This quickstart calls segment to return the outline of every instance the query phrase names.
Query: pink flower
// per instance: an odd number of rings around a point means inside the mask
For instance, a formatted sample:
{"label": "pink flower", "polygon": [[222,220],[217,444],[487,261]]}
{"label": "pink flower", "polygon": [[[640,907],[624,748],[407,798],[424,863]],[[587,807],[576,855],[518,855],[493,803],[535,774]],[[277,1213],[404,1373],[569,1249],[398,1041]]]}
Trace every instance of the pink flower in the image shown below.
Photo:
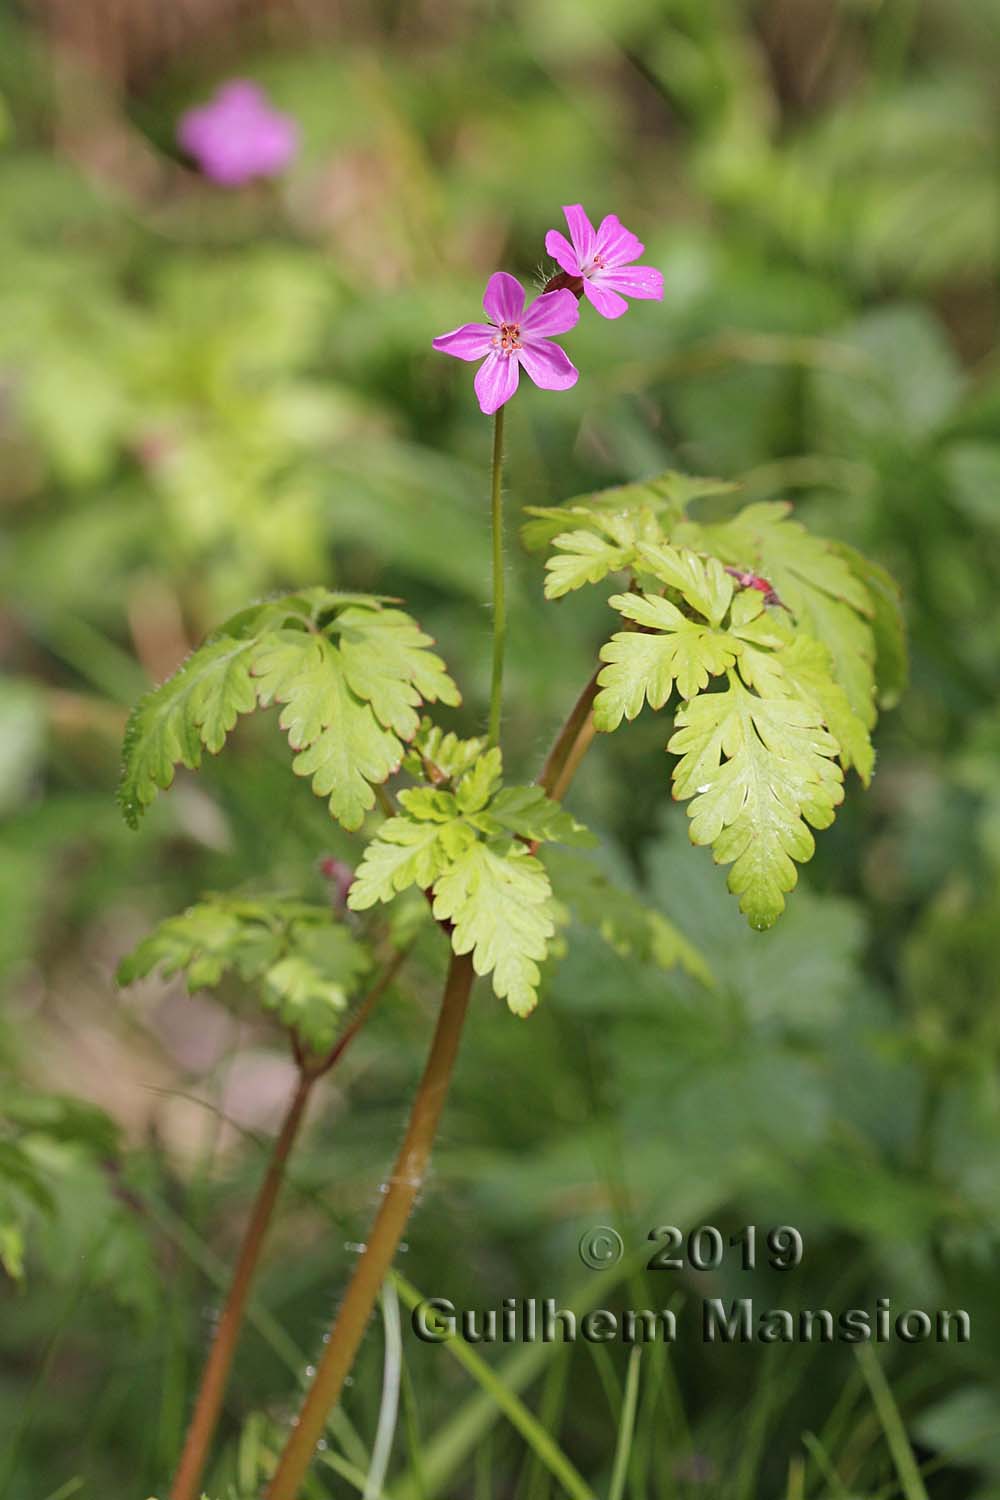
{"label": "pink flower", "polygon": [[562,349],[547,336],[564,333],[578,323],[579,305],[572,291],[560,290],[542,294],[526,310],[524,289],[514,276],[499,272],[490,277],[482,302],[490,323],[466,324],[433,340],[433,348],[468,361],[484,359],[473,382],[482,412],[490,415],[507,402],[516,391],[521,365],[535,384],[547,390],[564,390],[576,384],[578,372]]}
{"label": "pink flower", "polygon": [[237,79],[220,87],[210,102],[183,115],[178,126],[177,136],[179,144],[194,159],[205,176],[222,186],[237,186],[259,177],[272,177],[281,173],[295,156],[298,146],[298,127],[291,117],[272,108],[262,90],[252,82]]}
{"label": "pink flower", "polygon": [[653,267],[631,265],[645,250],[641,241],[624,227],[615,215],[605,216],[596,232],[580,204],[564,207],[571,243],[558,231],[549,231],[546,236],[546,250],[569,276],[582,278],[584,294],[599,313],[608,318],[617,318],[627,311],[626,296],[643,299],[663,300],[663,275]]}

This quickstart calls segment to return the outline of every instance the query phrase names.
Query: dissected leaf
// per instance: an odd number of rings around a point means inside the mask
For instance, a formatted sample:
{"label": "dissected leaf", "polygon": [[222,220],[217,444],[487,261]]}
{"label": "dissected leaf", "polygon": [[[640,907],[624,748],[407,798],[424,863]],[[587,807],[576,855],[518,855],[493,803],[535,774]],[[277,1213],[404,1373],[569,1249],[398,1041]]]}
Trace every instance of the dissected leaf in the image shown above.
{"label": "dissected leaf", "polygon": [[181,913],[163,920],[118,967],[118,982],[124,986],[157,970],[166,977],[183,972],[189,991],[217,986],[231,973],[246,983],[259,983],[262,1003],[296,1031],[306,1046],[319,1052],[328,1049],[349,999],[372,966],[368,951],[325,907],[280,897],[248,899],[210,895]]}
{"label": "dissected leaf", "polygon": [[597,583],[610,573],[626,568],[631,560],[632,548],[615,542],[595,531],[581,529],[560,534],[553,539],[554,553],[546,561],[545,595],[549,599],[556,599],[589,583]]}
{"label": "dissected leaf", "polygon": [[712,554],[728,565],[757,573],[772,585],[783,605],[789,609],[798,626],[823,642],[830,654],[837,677],[858,717],[869,730],[875,722],[874,679],[875,644],[870,624],[875,611],[870,593],[834,544],[809,534],[798,522],[788,519],[790,507],[786,502],[763,502],[749,506],[729,521],[707,525],[685,521],[677,530],[678,539]]}
{"label": "dissected leaf", "polygon": [[780,669],[778,679],[772,685],[775,690],[769,695],[758,679],[754,684],[764,696],[784,696],[790,693],[814,704],[820,712],[823,720],[838,744],[840,761],[845,770],[854,767],[865,786],[869,785],[874,767],[875,754],[867,727],[853,709],[846,693],[834,677],[828,651],[821,642],[806,636],[799,636],[778,656],[771,658]]}
{"label": "dissected leaf", "polygon": [[456,856],[475,839],[474,833],[458,816],[449,822],[419,821],[409,817],[395,817],[386,821],[366,848],[349,892],[348,903],[352,911],[366,910],[377,903],[390,901],[396,894],[412,886],[428,889]]}
{"label": "dissected leaf", "polygon": [[632,594],[613,596],[610,603],[626,617],[642,627],[641,632],[618,632],[599,652],[605,664],[597,679],[600,690],[594,704],[594,723],[599,731],[614,731],[624,717],[632,721],[646,702],[656,711],[668,701],[675,682],[682,696],[688,699],[706,686],[709,676],[723,672],[733,663],[739,646],[732,637],[701,622],[690,619],[666,599]]}
{"label": "dissected leaf", "polygon": [[880,708],[889,709],[896,705],[906,688],[909,672],[906,632],[899,587],[886,569],[846,544],[838,542],[832,544],[867,590],[873,611],[870,622],[875,644],[875,670]]}
{"label": "dissected leaf", "polygon": [[441,659],[427,649],[434,642],[401,610],[348,607],[335,618],[334,627],[338,636],[344,675],[351,690],[361,699],[369,702],[378,720],[405,741],[412,739],[420,725],[417,710],[423,701],[457,705],[461,698]]}
{"label": "dissected leaf", "polygon": [[353,829],[374,804],[373,786],[385,781],[401,762],[404,742],[417,732],[422,701],[458,702],[458,692],[438,657],[427,649],[431,641],[408,616],[373,597],[334,593],[319,587],[240,612],[196,651],[173,677],[138,703],[126,730],[120,800],[126,819],[133,827],[158,790],[169,786],[177,764],[196,769],[204,749],[217,753],[239,715],[274,702],[284,705],[280,720],[297,755],[293,766],[298,774],[311,776],[315,793],[328,798],[332,814]]}
{"label": "dissected leaf", "polygon": [[522,526],[522,539],[528,550],[536,550],[550,544],[561,533],[580,528],[600,531],[608,518],[661,517],[665,526],[681,517],[686,506],[698,498],[730,492],[736,487],[721,480],[697,478],[672,471],[668,471],[652,479],[614,487],[574,497],[558,507],[526,507],[525,513],[533,518]]}
{"label": "dissected leaf", "polygon": [[380,725],[370,704],[357,697],[348,685],[340,651],[325,636],[292,630],[276,632],[258,645],[254,669],[260,703],[265,707],[274,701],[284,705],[278,721],[287,732],[291,749],[298,751],[292,763],[296,775],[311,776],[313,792],[328,799],[331,814],[348,829],[356,829],[375,802],[374,785],[383,783],[399,766],[404,749],[393,731]]}
{"label": "dissected leaf", "polygon": [[207,641],[167,682],[140,700],[129,718],[123,748],[123,773],[119,791],[120,804],[127,822],[134,828],[158,789],[166,789],[171,785],[177,764],[196,770],[200,766],[203,747],[217,753],[240,714],[250,712],[256,705],[256,691],[249,675],[255,642],[224,637]]}
{"label": "dissected leaf", "polygon": [[[457,953],[475,950],[476,973],[493,972],[494,991],[522,1015],[533,1006],[538,979],[537,963],[545,954],[551,929],[540,917],[539,878],[550,896],[545,868],[529,858],[528,844],[557,841],[569,844],[592,842],[590,834],[537,785],[502,787],[502,754],[495,748],[484,752],[448,785],[414,787],[399,793],[399,814],[385,822],[365,850],[348,895],[350,909],[362,911],[413,886],[434,893],[434,914],[442,920],[462,910],[462,938],[456,916],[452,942]],[[530,944],[519,966],[514,953],[522,934]],[[492,918],[484,910],[492,892],[496,897]]]}
{"label": "dissected leaf", "polygon": [[828,826],[843,795],[842,774],[835,761],[839,745],[823,725],[821,713],[812,703],[796,698],[759,699],[731,672],[727,690],[702,694],[680,708],[668,749],[681,757],[674,771],[674,795],[682,801],[692,797],[690,836],[694,843],[712,845],[717,863],[732,864],[728,882],[753,927],[770,927],[784,909],[784,897],[798,879],[794,862],[810,859],[815,845],[810,829]]}
{"label": "dissected leaf", "polygon": [[609,946],[623,956],[632,956],[666,970],[681,967],[694,978],[709,986],[715,983],[710,966],[704,956],[664,914],[643,904],[633,893],[621,889],[605,876],[595,863],[554,849],[546,852],[544,861],[551,874],[556,896],[567,904],[579,921],[595,929]]}
{"label": "dissected leaf", "polygon": [[422,721],[406,758],[405,767],[411,774],[437,782],[452,780],[466,771],[479,759],[486,747],[486,740],[481,737],[461,739],[453,732],[446,732],[425,717]]}
{"label": "dissected leaf", "polygon": [[524,846],[512,841],[499,847],[479,842],[470,846],[434,884],[434,917],[453,923],[452,946],[457,954],[471,953],[476,974],[491,974],[494,991],[517,1015],[528,1015],[537,1002],[537,988],[541,978],[538,963],[544,959],[555,927],[551,887],[544,867]]}

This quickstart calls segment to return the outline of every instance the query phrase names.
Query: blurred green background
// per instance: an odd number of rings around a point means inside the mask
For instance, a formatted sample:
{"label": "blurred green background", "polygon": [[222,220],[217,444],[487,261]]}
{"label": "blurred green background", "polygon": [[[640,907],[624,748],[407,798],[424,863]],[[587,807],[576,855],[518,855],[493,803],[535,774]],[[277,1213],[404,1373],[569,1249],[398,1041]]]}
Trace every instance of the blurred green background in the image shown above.
{"label": "blurred green background", "polygon": [[[622,216],[666,275],[666,297],[610,324],[586,315],[566,343],[583,376],[572,393],[522,392],[508,415],[510,511],[671,468],[741,480],[746,497],[791,497],[807,524],[866,549],[900,579],[912,635],[912,689],[878,730],[879,767],[869,795],[856,785],[774,932],[751,934],[669,798],[663,727],[649,715],[593,751],[574,786],[572,808],[607,839],[606,865],[698,942],[719,978],[715,991],[612,954],[593,934],[575,931],[534,1018],[519,1023],[480,986],[435,1162],[400,1268],[422,1291],[478,1307],[512,1296],[597,1297],[575,1245],[590,1224],[613,1223],[638,1248],[653,1224],[798,1225],[807,1250],[796,1272],[637,1273],[601,1295],[634,1306],[753,1294],[761,1305],[966,1307],[971,1344],[881,1348],[894,1409],[849,1348],[706,1348],[695,1337],[642,1355],[637,1418],[623,1479],[628,1497],[1000,1497],[1000,992],[1000,612],[1000,120],[999,0],[378,0],[185,0],[43,0],[0,8],[0,653],[0,969],[0,1252],[0,1474],[1,1500],[139,1500],[168,1486],[215,1307],[292,1073],[282,1037],[245,1011],[153,981],[119,994],[113,968],[153,921],[200,895],[249,881],[325,899],[319,859],[358,853],[288,766],[271,716],[243,725],[228,752],[159,800],[138,836],[124,828],[113,798],[126,707],[227,612],[271,589],[322,582],[401,595],[435,637],[467,696],[452,725],[475,730],[485,713],[488,562],[485,498],[489,434],[463,368],[428,351],[432,335],[476,315],[484,278],[498,266],[543,281],[543,239],[568,201]],[[378,1198],[430,1031],[437,980],[434,961],[397,989],[322,1093],[292,1171],[228,1401],[209,1492],[215,1500],[254,1496]],[[544,1500],[561,1488],[480,1378],[404,1331],[403,1401],[387,1492],[399,1500],[449,1495]],[[539,561],[514,547],[506,748],[516,775],[530,777],[612,625],[601,594],[543,604]],[[626,1351],[585,1346],[481,1352],[600,1496],[608,1494],[625,1387]],[[227,192],[198,177],[173,146],[177,116],[230,76],[254,77],[301,124],[302,153],[280,182]],[[312,1495],[349,1495],[374,1441],[384,1351],[373,1326]]]}

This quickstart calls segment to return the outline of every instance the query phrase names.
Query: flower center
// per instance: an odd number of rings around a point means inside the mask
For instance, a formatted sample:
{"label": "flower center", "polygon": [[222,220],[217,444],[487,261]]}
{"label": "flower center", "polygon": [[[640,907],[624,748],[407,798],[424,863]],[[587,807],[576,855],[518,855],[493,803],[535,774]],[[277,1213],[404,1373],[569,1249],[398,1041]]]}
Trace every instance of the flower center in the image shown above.
{"label": "flower center", "polygon": [[604,256],[600,254],[594,254],[591,261],[584,274],[590,275],[595,270],[606,268],[606,260]]}
{"label": "flower center", "polygon": [[520,324],[512,323],[501,323],[492,341],[493,346],[503,355],[509,356],[521,347],[520,332]]}

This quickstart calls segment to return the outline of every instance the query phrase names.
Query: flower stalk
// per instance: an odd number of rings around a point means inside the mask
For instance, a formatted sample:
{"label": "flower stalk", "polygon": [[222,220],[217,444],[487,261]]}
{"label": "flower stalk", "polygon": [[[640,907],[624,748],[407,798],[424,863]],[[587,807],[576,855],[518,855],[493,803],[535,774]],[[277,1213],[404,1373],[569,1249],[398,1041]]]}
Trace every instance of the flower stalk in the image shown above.
{"label": "flower stalk", "polygon": [[504,409],[502,405],[494,414],[491,486],[492,578],[493,618],[492,672],[488,726],[488,742],[491,748],[499,745],[502,710],[503,675],[506,638],[506,614],[502,484]]}

